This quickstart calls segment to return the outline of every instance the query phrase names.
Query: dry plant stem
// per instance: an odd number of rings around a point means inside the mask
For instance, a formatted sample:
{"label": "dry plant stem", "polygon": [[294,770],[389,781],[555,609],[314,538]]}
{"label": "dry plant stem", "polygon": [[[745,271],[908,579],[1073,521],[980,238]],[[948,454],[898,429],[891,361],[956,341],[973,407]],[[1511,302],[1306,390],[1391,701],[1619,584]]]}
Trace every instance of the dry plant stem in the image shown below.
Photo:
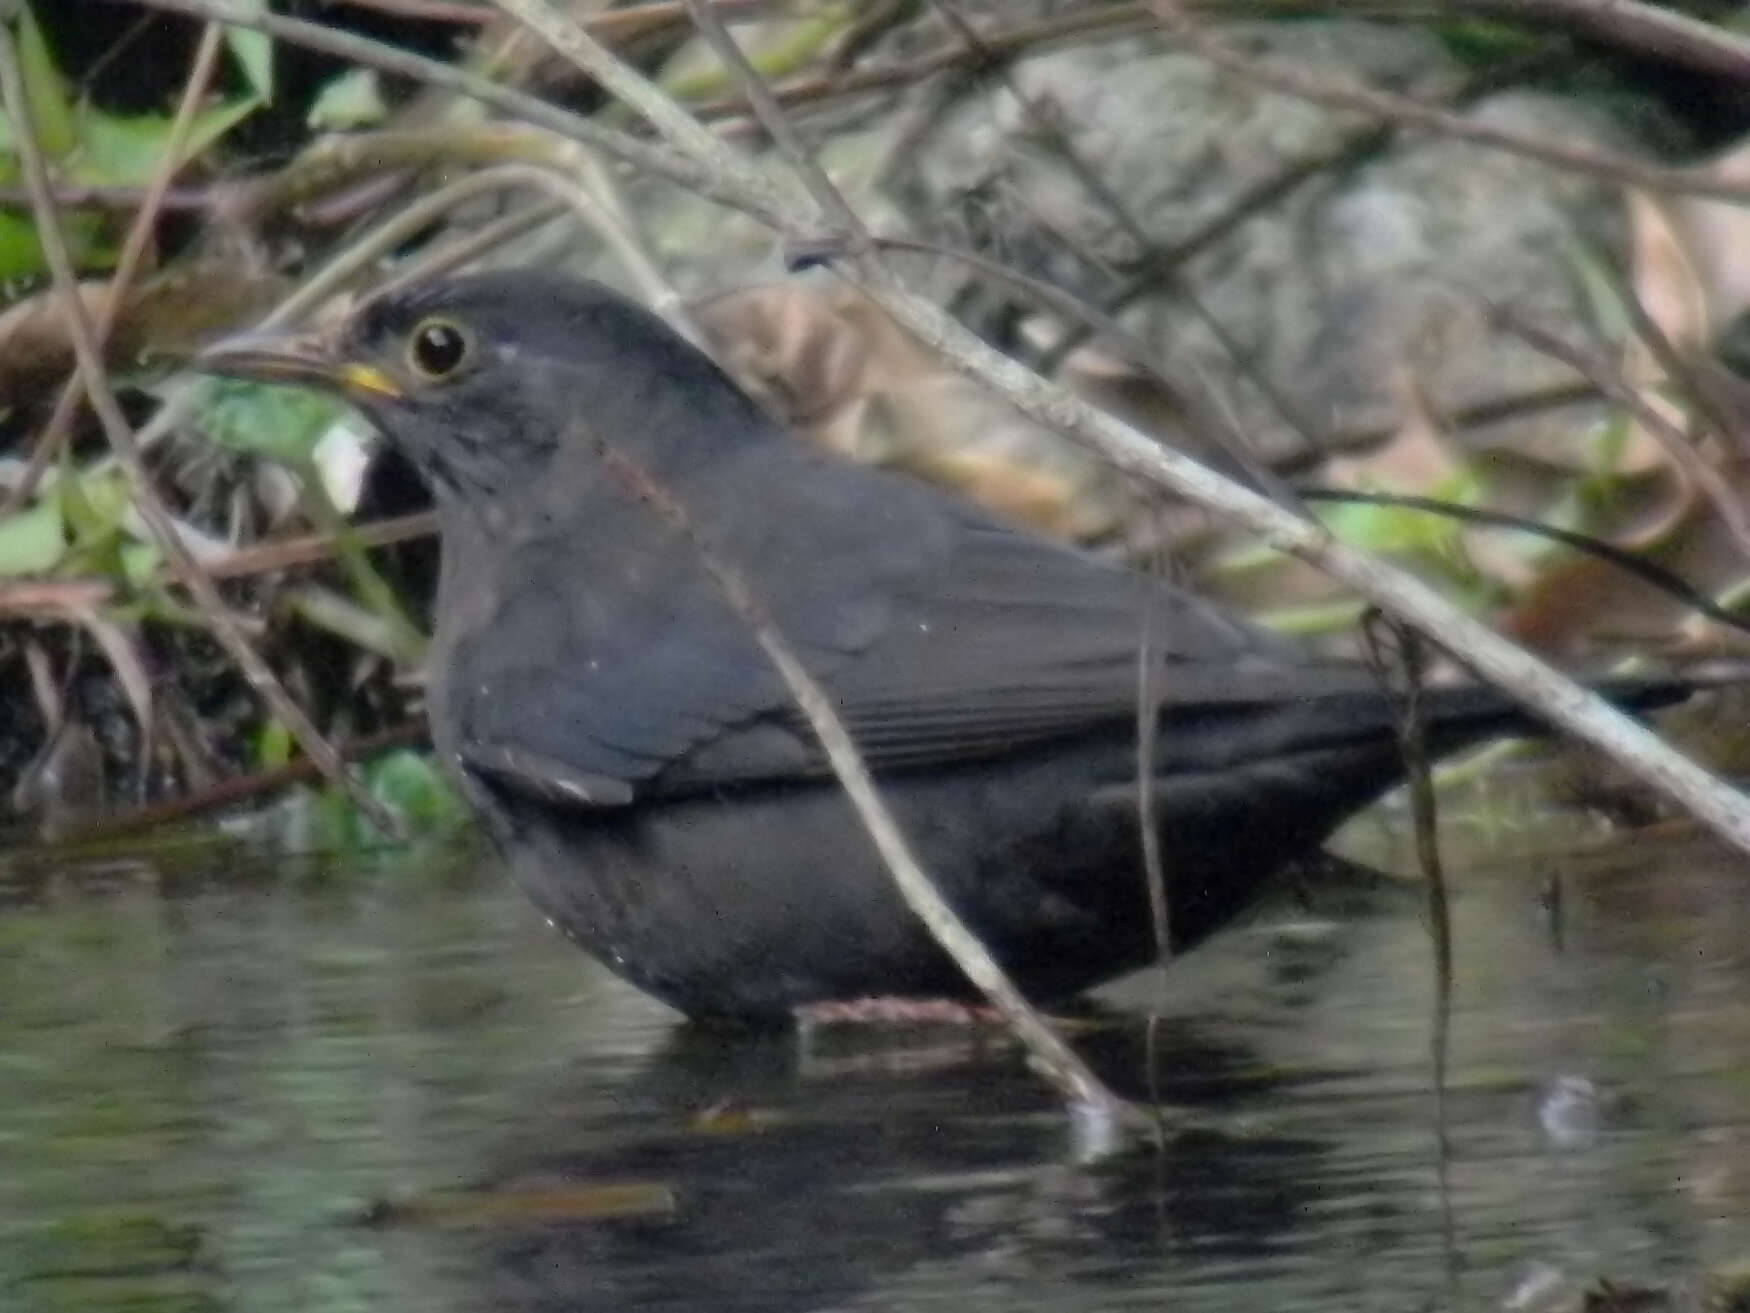
{"label": "dry plant stem", "polygon": [[1750,200],[1750,183],[1713,176],[1700,169],[1663,167],[1597,148],[1568,144],[1458,116],[1408,97],[1379,91],[1352,82],[1305,73],[1278,60],[1256,60],[1234,49],[1188,17],[1184,6],[1175,0],[1151,0],[1151,7],[1163,26],[1210,63],[1267,89],[1328,106],[1360,113],[1404,128],[1427,131],[1534,159],[1557,167],[1659,192],[1692,194],[1742,202]]}
{"label": "dry plant stem", "polygon": [[[1142,624],[1138,648],[1136,775],[1138,802],[1137,825],[1158,964],[1161,968],[1160,985],[1163,993],[1167,984],[1165,970],[1171,958],[1172,939],[1166,864],[1159,826],[1155,782],[1161,726],[1162,662],[1157,659],[1156,628],[1160,616],[1155,588],[1140,588]],[[1165,547],[1154,553],[1157,569],[1168,566]],[[1151,1058],[1148,1070],[1152,1080],[1155,1068]]]}
{"label": "dry plant stem", "polygon": [[[782,199],[775,196],[768,181],[758,174],[733,177],[704,164],[704,156],[692,157],[653,145],[484,78],[388,44],[248,7],[240,0],[128,0],[142,7],[212,19],[269,34],[292,43],[445,89],[596,148],[617,159],[755,217],[781,231],[789,231]],[[1678,194],[1692,194],[1733,201],[1750,201],[1750,183],[1715,177],[1698,169],[1664,169],[1603,151],[1574,149],[1519,134],[1498,132],[1417,103],[1350,86],[1335,90],[1320,84],[1303,92],[1280,89],[1315,101],[1326,95],[1363,98],[1365,103],[1345,101],[1343,107],[1398,122],[1401,126],[1434,131],[1542,159],[1551,164]],[[946,64],[964,62],[964,51],[956,51]],[[1084,21],[1078,30],[1092,30],[1103,25]],[[992,35],[986,43],[1000,48],[1001,38]],[[1402,15],[1389,5],[1379,12]],[[668,102],[678,114],[686,115],[672,100]]]}
{"label": "dry plant stem", "polygon": [[[704,339],[686,311],[684,299],[670,285],[644,251],[635,234],[613,213],[612,208],[556,168],[513,162],[473,174],[415,203],[426,218],[418,227],[476,195],[509,188],[524,187],[540,191],[567,208],[578,221],[596,233],[611,250],[642,295],[670,325],[696,345]],[[411,284],[416,276],[411,274],[393,279],[390,288]]]}
{"label": "dry plant stem", "polygon": [[739,571],[698,534],[685,507],[620,448],[605,447],[604,460],[634,494],[684,536],[730,606],[755,637],[813,730],[829,763],[908,905],[971,981],[1001,1013],[1051,1080],[1073,1100],[1119,1121],[1132,1111],[1100,1082],[1073,1051],[1032,1008],[922,870],[887,807],[830,698],[790,649],[761,601]]}
{"label": "dry plant stem", "polygon": [[[1009,285],[1042,306],[1071,320],[1088,335],[1098,337],[1110,348],[1115,348],[1129,364],[1181,401],[1191,426],[1220,450],[1226,452],[1253,483],[1285,507],[1300,510],[1296,493],[1276,472],[1254,455],[1237,426],[1216,413],[1216,408],[1161,371],[1149,347],[1108,314],[1063,289],[978,253],[931,242],[904,238],[874,237],[872,241],[879,250],[908,251],[958,261],[997,281]],[[790,250],[789,257],[824,262],[845,254],[842,243],[827,241]],[[1309,435],[1305,435],[1313,450],[1320,450]]]}
{"label": "dry plant stem", "polygon": [[[69,184],[61,181],[52,188],[57,204],[65,208],[96,208],[121,211],[137,210],[149,189],[140,185]],[[178,212],[207,210],[214,202],[215,191],[210,186],[168,190],[160,202],[160,210]],[[0,206],[28,207],[30,200],[27,189],[20,186],[0,185]]]}
{"label": "dry plant stem", "polygon": [[0,99],[14,127],[16,146],[26,183],[33,192],[33,218],[68,324],[69,335],[95,412],[131,482],[138,507],[163,552],[207,620],[215,636],[238,663],[247,679],[327,778],[346,793],[353,803],[388,835],[400,835],[398,821],[352,777],[332,747],[291,698],[231,618],[213,582],[200,569],[159,500],[144,467],[134,435],[110,389],[49,190],[47,169],[33,133],[11,30],[0,23]]}
{"label": "dry plant stem", "polygon": [[[1202,321],[1234,366],[1299,434],[1308,446],[1319,450],[1324,444],[1302,411],[1259,367],[1252,353],[1244,349],[1225,324],[1183,278],[1125,204],[1084,157],[1056,118],[1042,109],[1024,89],[1006,64],[993,64],[1002,83],[1021,108],[1035,130],[1085,190],[1117,224],[1140,252],[1138,264],[1156,271],[1156,277]],[[976,28],[962,15],[955,0],[933,0],[937,10],[968,49],[988,59],[988,49]],[[1249,457],[1238,450],[1235,457],[1250,471]]]}
{"label": "dry plant stem", "polygon": [[[864,258],[850,270],[864,293],[945,362],[1006,396],[1023,414],[1103,454],[1119,470],[1172,491],[1257,534],[1267,546],[1299,557],[1440,642],[1480,676],[1505,689],[1552,724],[1599,748],[1660,794],[1672,799],[1733,845],[1750,854],[1750,799],[1676,752],[1641,725],[1462,612],[1420,582],[1335,540],[1328,532],[1145,436],[994,350],[934,304],[909,292],[879,260]],[[770,189],[754,165],[715,141],[710,154],[699,162],[714,175],[717,192],[764,196]],[[778,215],[778,230],[793,239],[819,238],[807,211]]]}
{"label": "dry plant stem", "polygon": [[[198,791],[152,803],[97,821],[64,837],[59,843],[68,847],[103,841],[193,817],[277,792],[291,785],[321,778],[321,772],[306,758],[279,767],[218,781]],[[336,745],[336,751],[345,761],[362,761],[398,747],[417,746],[429,739],[428,726],[423,719]]]}
{"label": "dry plant stem", "polygon": [[1564,33],[1594,39],[1642,56],[1655,56],[1710,75],[1730,77],[1750,87],[1750,39],[1671,9],[1633,0],[1444,0],[1444,7],[1546,25]]}
{"label": "dry plant stem", "polygon": [[[742,51],[707,0],[685,0],[697,29],[741,85],[757,119],[804,185],[822,214],[847,235],[852,255],[870,255],[868,230],[810,151],[774,97],[768,83]],[[651,121],[666,133],[665,123],[672,125],[674,143],[681,149],[693,149],[681,133],[681,122],[697,126],[697,120],[665,99],[663,112]],[[705,131],[705,139],[712,150],[719,148],[718,140]],[[522,0],[499,0],[507,5]]]}
{"label": "dry plant stem", "polygon": [[[207,563],[207,572],[214,578],[241,577],[308,564],[333,557],[339,550],[333,534],[312,534],[289,539],[260,543]],[[435,535],[439,529],[435,511],[421,511],[383,521],[352,527],[350,536],[362,547],[379,547]],[[0,588],[0,606],[4,605],[7,591]]]}
{"label": "dry plant stem", "polygon": [[[1395,129],[1377,124],[1347,137],[1334,150],[1296,161],[1244,188],[1226,207],[1190,233],[1142,262],[1105,301],[1103,309],[1114,315],[1148,293],[1179,278],[1180,269],[1213,244],[1235,232],[1249,220],[1279,202],[1311,179],[1357,165],[1383,149],[1396,136]],[[1073,325],[1039,358],[1038,370],[1050,377],[1071,351],[1088,339],[1087,328]]]}
{"label": "dry plant stem", "polygon": [[[576,22],[543,0],[497,0],[498,6],[548,43],[552,48],[646,120],[671,145],[696,161],[710,158],[720,147],[711,133],[656,86],[613,55]],[[769,184],[757,184],[781,201]]]}
{"label": "dry plant stem", "polygon": [[1681,429],[1647,402],[1616,368],[1505,307],[1496,307],[1491,318],[1538,351],[1569,366],[1596,386],[1605,396],[1633,414],[1662,447],[1683,476],[1707,497],[1746,559],[1750,561],[1750,513],[1721,470],[1705,458]]}
{"label": "dry plant stem", "polygon": [[1453,960],[1450,906],[1438,839],[1437,803],[1426,746],[1426,723],[1422,702],[1425,668],[1425,644],[1418,633],[1376,610],[1362,622],[1369,658],[1383,687],[1394,686],[1394,667],[1401,676],[1399,735],[1411,804],[1416,854],[1426,886],[1426,901],[1435,979],[1435,998],[1430,1040],[1437,1147],[1442,1165],[1450,1155],[1446,1134],[1446,1089],[1451,1027]]}
{"label": "dry plant stem", "polygon": [[395,281],[412,283],[442,276],[466,266],[513,240],[563,215],[567,208],[561,203],[544,201],[506,215],[474,232],[422,253],[409,264],[405,272],[398,271]]}
{"label": "dry plant stem", "polygon": [[[786,82],[771,89],[778,102],[790,107],[877,90],[912,87],[934,74],[977,62],[982,57],[962,44],[903,62],[889,63]],[[1117,39],[1151,23],[1150,15],[1142,4],[1117,4],[983,35],[984,59],[999,61],[1077,40]],[[744,96],[691,104],[690,109],[703,120],[746,115],[752,107]]]}
{"label": "dry plant stem", "polygon": [[380,69],[471,98],[500,111],[598,149],[608,155],[780,227],[781,216],[765,206],[759,194],[732,185],[688,157],[612,129],[466,71],[389,45],[312,23],[253,8],[239,0],[131,0],[144,7],[212,19],[254,30],[367,67]]}
{"label": "dry plant stem", "polygon": [[[210,22],[203,30],[175,115],[163,146],[163,157],[141,200],[96,315],[93,330],[99,349],[107,341],[156,227],[164,197],[178,170],[180,157],[216,69],[223,46],[223,27]],[[21,479],[0,502],[0,520],[30,500],[47,466],[60,451],[84,393],[83,376],[76,368],[64,385],[48,421],[34,445]]]}
{"label": "dry plant stem", "polygon": [[[1002,1014],[1047,1077],[1072,1099],[1116,1118],[1126,1109],[1033,1008],[918,864],[830,700],[791,652],[740,576],[712,556],[708,544],[697,544],[720,587],[751,626],[810,723],[834,770],[905,900],[958,967]],[[686,0],[697,27],[740,82],[762,124],[824,214],[847,233],[853,257],[872,262],[880,259],[865,226],[798,136],[762,78],[705,0]]]}
{"label": "dry plant stem", "polygon": [[932,0],[934,7],[972,57],[975,68],[989,68],[1021,109],[1038,135],[1050,143],[1051,149],[1076,178],[1086,192],[1104,207],[1109,215],[1140,250],[1145,261],[1155,255],[1155,243],[1121,199],[1082,156],[1056,118],[1042,109],[1018,82],[1009,63],[1000,61],[984,40],[982,35],[960,11],[957,0]]}
{"label": "dry plant stem", "polygon": [[[587,29],[602,39],[618,41],[686,21],[686,13],[681,0],[657,0],[653,3],[628,6],[590,15],[582,20]],[[498,11],[489,4],[455,4],[434,0],[342,0],[347,6],[432,21],[449,22],[466,25],[486,25],[498,16]],[[725,14],[756,14],[772,6],[773,0],[714,0],[715,7]]]}
{"label": "dry plant stem", "polygon": [[1632,327],[1666,375],[1668,381],[1693,403],[1697,414],[1721,444],[1723,451],[1740,457],[1750,453],[1750,417],[1736,396],[1722,388],[1716,365],[1710,360],[1699,360],[1678,349],[1625,280],[1618,280],[1617,291],[1629,316]]}

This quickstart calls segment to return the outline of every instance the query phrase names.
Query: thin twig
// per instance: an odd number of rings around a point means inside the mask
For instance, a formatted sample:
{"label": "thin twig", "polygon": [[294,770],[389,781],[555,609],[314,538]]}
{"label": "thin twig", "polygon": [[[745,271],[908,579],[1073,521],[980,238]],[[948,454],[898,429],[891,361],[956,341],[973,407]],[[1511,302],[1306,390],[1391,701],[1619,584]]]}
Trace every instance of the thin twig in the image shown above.
{"label": "thin twig", "polygon": [[[1299,508],[1295,492],[1271,467],[1257,458],[1236,424],[1224,420],[1209,401],[1166,374],[1156,362],[1151,348],[1114,318],[1069,291],[979,253],[926,240],[878,236],[869,239],[880,250],[913,252],[956,261],[1010,287],[1051,313],[1061,315],[1103,341],[1134,368],[1172,396],[1184,412],[1188,427],[1208,440],[1214,450],[1232,458],[1231,474],[1244,478],[1288,508]],[[850,252],[843,242],[835,238],[791,245],[785,258],[792,269],[841,258]]]}
{"label": "thin twig", "polygon": [[397,282],[404,278],[409,283],[422,282],[461,269],[509,242],[564,215],[568,208],[562,203],[546,199],[507,214],[468,234],[423,251],[396,275]]}
{"label": "thin twig", "polygon": [[1567,546],[1611,565],[1665,593],[1708,618],[1742,632],[1750,633],[1750,619],[1726,609],[1682,578],[1650,560],[1597,537],[1543,524],[1504,512],[1416,495],[1306,486],[1294,489],[1303,501],[1397,507],[1441,516],[1461,522],[1528,533]]}
{"label": "thin twig", "polygon": [[79,290],[77,276],[61,232],[44,161],[36,140],[11,30],[0,23],[0,98],[14,128],[15,146],[26,182],[32,189],[35,226],[66,317],[69,335],[93,407],[133,487],[137,506],[158,543],[221,642],[260,695],[323,774],[387,835],[400,836],[398,820],[349,773],[333,748],[290,696],[232,619],[213,582],[202,571],[159,500],[132,431],[111,390]]}
{"label": "thin twig", "polygon": [[1434,972],[1434,1003],[1430,1039],[1437,1159],[1445,1230],[1451,1231],[1450,1202],[1445,1179],[1451,1154],[1447,1130],[1446,1094],[1452,1017],[1453,955],[1450,904],[1438,840],[1437,800],[1431,774],[1423,696],[1426,665],[1424,640],[1413,630],[1376,609],[1362,623],[1369,657],[1383,688],[1396,691],[1399,708],[1398,732],[1411,806],[1413,831],[1418,864],[1426,885],[1426,903]]}
{"label": "thin twig", "polygon": [[[69,847],[99,842],[173,823],[281,791],[290,785],[320,779],[322,773],[307,757],[275,768],[225,779],[200,790],[169,798],[95,821],[62,836],[57,844]],[[422,719],[335,745],[337,754],[347,761],[362,761],[399,747],[419,746],[429,738],[428,726]]]}
{"label": "thin twig", "polygon": [[1725,451],[1742,457],[1750,445],[1750,418],[1737,397],[1721,388],[1719,376],[1714,371],[1724,368],[1712,359],[1699,361],[1677,348],[1626,280],[1618,280],[1616,291],[1628,313],[1631,325],[1672,384],[1691,400],[1704,427],[1710,429]]}
{"label": "thin twig", "polygon": [[1601,393],[1631,413],[1665,451],[1684,479],[1701,491],[1715,509],[1746,559],[1750,559],[1750,512],[1720,469],[1707,460],[1683,431],[1643,397],[1616,369],[1593,353],[1586,352],[1507,307],[1494,307],[1490,313],[1495,322],[1536,350],[1572,368],[1599,389]]}
{"label": "thin twig", "polygon": [[1443,0],[1445,7],[1527,22],[1607,44],[1642,58],[1653,57],[1680,64],[1701,73],[1730,78],[1750,88],[1750,38],[1672,9],[1632,0]]}
{"label": "thin twig", "polygon": [[[906,902],[964,974],[1000,1012],[1042,1070],[1073,1101],[1116,1120],[1123,1120],[1128,1106],[1114,1096],[1030,1004],[918,864],[829,697],[792,652],[761,603],[737,571],[696,534],[680,506],[657,487],[656,505],[685,531],[724,595],[751,628],[810,724],[837,777]],[[803,181],[816,204],[841,226],[864,259],[876,259],[865,226],[795,133],[762,79],[705,0],[686,0],[697,27],[741,83],[768,134]],[[654,115],[654,122],[667,121],[666,113]]]}
{"label": "thin twig", "polygon": [[[622,266],[637,289],[670,326],[696,344],[704,339],[687,311],[685,301],[666,280],[643,249],[632,229],[596,196],[555,168],[535,164],[509,163],[470,175],[418,202],[434,214],[448,211],[473,196],[493,191],[521,187],[539,190],[560,203],[579,221],[597,233]],[[424,269],[393,279],[382,291],[407,286],[426,274]]]}
{"label": "thin twig", "polygon": [[[339,546],[333,533],[321,533],[255,544],[205,563],[207,571],[214,578],[242,577],[314,563],[338,555]],[[359,547],[379,547],[436,535],[438,531],[437,512],[426,510],[377,522],[350,527],[350,536]],[[0,605],[7,593],[0,588]]]}
{"label": "thin twig", "polygon": [[[631,5],[585,16],[582,21],[587,29],[604,40],[620,41],[685,22],[688,16],[681,0],[655,0],[651,3]],[[431,21],[477,26],[484,26],[500,15],[493,5],[448,3],[444,0],[339,0],[347,6]],[[713,0],[715,7],[726,14],[735,16],[754,15],[773,6],[773,0]]]}
{"label": "thin twig", "polygon": [[1210,63],[1269,90],[1393,123],[1516,154],[1568,170],[1660,192],[1692,194],[1742,202],[1750,199],[1750,182],[1714,175],[1705,169],[1669,167],[1648,163],[1622,154],[1538,136],[1455,115],[1415,99],[1366,87],[1354,82],[1307,73],[1280,60],[1255,59],[1241,53],[1189,18],[1179,0],[1151,0],[1151,7],[1163,26]]}
{"label": "thin twig", "polygon": [[[1117,4],[1094,7],[1030,25],[984,35],[984,55],[959,43],[914,59],[789,81],[772,87],[772,95],[788,108],[880,90],[911,87],[940,72],[991,61],[1011,61],[1023,55],[1078,40],[1112,40],[1146,27],[1152,19],[1142,4]],[[705,121],[751,113],[751,106],[744,94],[690,105],[692,112]]]}
{"label": "thin twig", "polygon": [[[223,52],[223,27],[215,22],[204,26],[176,112],[162,146],[163,154],[126,235],[114,270],[99,302],[93,324],[96,343],[100,351],[109,338],[156,227],[164,197],[181,166],[184,149]],[[85,391],[82,373],[76,368],[65,382],[49,418],[35,442],[22,477],[0,501],[0,520],[30,501],[45,470],[61,450]]]}
{"label": "thin twig", "polygon": [[[1383,148],[1396,134],[1390,125],[1372,125],[1346,137],[1326,152],[1294,161],[1246,187],[1221,210],[1191,232],[1143,260],[1105,301],[1103,308],[1114,315],[1144,295],[1172,282],[1184,265],[1255,216],[1279,202],[1311,179],[1355,166]],[[1040,371],[1050,376],[1068,353],[1087,339],[1086,328],[1072,325],[1039,359]]]}
{"label": "thin twig", "polygon": [[[134,184],[83,184],[58,181],[52,188],[58,205],[65,209],[92,208],[117,211],[137,211],[151,187]],[[210,185],[166,190],[158,207],[164,212],[203,212],[214,206],[217,190]],[[30,201],[28,189],[18,185],[0,185],[0,207],[28,207]],[[151,22],[152,14],[142,16]]]}
{"label": "thin twig", "polygon": [[713,171],[686,155],[639,139],[457,67],[369,38],[270,12],[239,0],[130,0],[144,7],[214,19],[256,31],[366,67],[373,67],[468,97],[502,112],[596,148],[608,155],[776,225],[781,220],[769,207],[772,198],[768,188],[752,190],[732,184],[726,191]]}
{"label": "thin twig", "polygon": [[1128,1106],[1111,1093],[1036,1012],[920,867],[827,693],[794,654],[767,609],[738,568],[700,535],[685,507],[621,447],[605,446],[603,459],[633,492],[684,536],[730,606],[747,625],[811,727],[833,771],[907,903],[954,962],[1003,1015],[1034,1058],[1073,1100],[1118,1121],[1127,1118]]}
{"label": "thin twig", "polygon": [[[706,0],[685,0],[697,29],[741,86],[757,119],[828,221],[846,234],[854,256],[869,252],[869,233],[864,223],[808,149],[775,98],[768,83],[741,49]],[[697,129],[697,120],[663,96],[645,111],[652,122],[681,149],[694,150],[683,124]],[[715,137],[705,130],[702,137],[712,152],[723,149]],[[509,7],[519,6],[524,0],[498,0]]]}

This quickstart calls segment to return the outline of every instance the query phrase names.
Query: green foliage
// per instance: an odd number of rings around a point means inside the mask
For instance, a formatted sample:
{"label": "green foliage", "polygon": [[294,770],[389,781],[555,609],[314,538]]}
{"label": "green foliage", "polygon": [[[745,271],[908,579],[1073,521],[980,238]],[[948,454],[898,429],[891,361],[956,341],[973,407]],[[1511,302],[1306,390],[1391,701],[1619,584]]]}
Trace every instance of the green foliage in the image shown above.
{"label": "green foliage", "polygon": [[66,530],[58,498],[44,498],[35,505],[0,519],[0,577],[42,574],[54,568],[66,553]]}
{"label": "green foliage", "polygon": [[277,718],[271,718],[262,725],[257,735],[255,748],[257,765],[264,770],[277,769],[284,766],[290,761],[293,743],[289,728]]}
{"label": "green foliage", "polygon": [[408,823],[410,829],[416,833],[449,829],[466,821],[467,813],[462,801],[430,756],[408,750],[399,750],[375,759],[366,770],[365,779],[371,794]]}
{"label": "green foliage", "polygon": [[[58,182],[102,186],[142,186],[157,175],[170,151],[173,116],[167,113],[124,116],[103,111],[75,93],[55,65],[53,56],[28,5],[18,22],[17,41],[24,95],[36,141]],[[229,47],[244,72],[250,92],[200,109],[174,163],[180,168],[208,151],[234,126],[270,99],[272,92],[271,47],[258,33],[231,33]],[[30,217],[21,213],[0,211],[0,280],[41,275],[47,269]],[[83,272],[111,268],[117,255],[114,242],[106,239],[106,217],[100,213],[75,211],[62,215],[62,225],[72,256]],[[0,112],[0,183],[16,182],[20,175],[17,126]]]}
{"label": "green foliage", "polygon": [[387,108],[381,94],[378,76],[375,70],[361,68],[344,72],[327,82],[316,97],[306,121],[310,128],[325,131],[344,131],[377,124],[387,115]]}
{"label": "green foliage", "polygon": [[231,450],[260,455],[301,470],[309,467],[316,444],[345,411],[343,404],[306,389],[272,386],[231,379],[206,379],[196,385],[202,389],[195,406],[206,438]]}
{"label": "green foliage", "polygon": [[[244,74],[254,97],[264,104],[271,103],[274,91],[272,49],[272,39],[265,33],[239,27],[226,27],[225,38],[228,48]],[[248,0],[238,7],[257,13],[267,10],[266,0]]]}
{"label": "green foliage", "polygon": [[[400,819],[408,836],[416,840],[456,833],[469,823],[469,814],[462,800],[430,755],[400,749],[358,766],[368,793]],[[303,845],[317,851],[354,851],[382,844],[384,835],[341,793],[326,785],[308,796]]]}

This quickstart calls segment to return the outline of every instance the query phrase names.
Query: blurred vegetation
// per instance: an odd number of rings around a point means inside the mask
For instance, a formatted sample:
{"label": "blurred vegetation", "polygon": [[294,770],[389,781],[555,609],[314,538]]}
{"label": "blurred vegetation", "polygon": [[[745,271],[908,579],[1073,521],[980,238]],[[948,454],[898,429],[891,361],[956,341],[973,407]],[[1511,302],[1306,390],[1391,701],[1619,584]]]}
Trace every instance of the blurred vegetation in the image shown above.
{"label": "blurred vegetation", "polygon": [[[564,163],[564,149],[530,129],[488,141],[465,103],[241,29],[226,29],[224,62],[181,133],[174,113],[200,24],[124,4],[38,6],[13,23],[35,134],[62,202],[61,228],[94,306],[115,297],[107,360],[137,422],[175,396],[187,415],[149,446],[151,475],[173,518],[288,687],[336,741],[418,732],[418,673],[436,567],[417,482],[340,407],[300,392],[178,377],[166,366],[216,331],[247,326],[396,210],[493,157]],[[80,406],[63,441],[49,419],[72,360],[21,181],[20,126],[0,116],[0,808],[19,833],[82,834],[98,818],[210,793],[254,773],[277,785],[300,770],[286,728],[266,717],[171,578],[97,426]],[[913,469],[1108,552],[1155,553],[1126,493],[1018,452],[957,452],[930,435],[968,423],[959,393],[941,367],[816,289],[701,300],[698,311],[729,365],[818,442]],[[1727,594],[1742,580],[1742,561],[1711,500],[1630,408],[1576,430],[1567,462],[1507,462],[1452,442],[1432,413],[1371,434],[1310,467],[1312,480],[1496,506],[1629,545]],[[1319,508],[1334,533],[1437,579],[1467,605],[1559,655],[1718,650],[1717,634],[1652,601],[1615,648],[1602,638],[1648,597],[1602,581],[1595,563],[1531,537],[1476,530],[1419,510],[1357,505]],[[1590,349],[1696,442],[1735,497],[1744,493],[1736,452],[1709,442],[1687,379],[1647,368],[1636,313],[1642,306],[1715,389],[1736,378],[1709,353],[1743,307],[1717,304],[1715,270],[1743,229],[1697,237],[1698,227],[1650,203],[1637,212],[1625,263],[1578,238],[1557,259],[1588,306]],[[793,110],[825,141],[916,110],[904,70],[955,58],[956,39],[933,4],[774,3],[734,6],[762,72],[796,92]],[[1742,97],[1642,54],[1577,45],[1540,29],[1455,17],[1428,29],[1460,67],[1485,73],[1523,64],[1526,84],[1582,99],[1668,150],[1720,150],[1750,128]],[[391,14],[362,5],[325,7],[322,20],[450,59],[625,127],[631,119],[499,19],[463,23],[453,7]],[[1343,641],[1360,605],[1270,554],[1215,533],[1166,531],[1186,569],[1280,625]],[[734,84],[670,10],[623,5],[601,18],[603,36],[713,121],[735,122]],[[1051,45],[1129,40],[1149,26],[1139,6],[960,6],[998,35],[1061,26]],[[424,832],[458,824],[461,809],[429,759],[404,744],[365,767],[367,788]],[[356,292],[503,216],[475,205],[362,262]],[[1039,309],[995,282],[956,301],[976,327],[1015,353],[1042,359],[1019,328]],[[1157,384],[1095,343],[1062,359],[1059,375],[1091,396]],[[373,836],[348,805],[319,787],[299,803],[302,842],[363,844]],[[937,115],[1032,47],[1019,39],[966,55],[966,75],[938,90]],[[164,178],[140,269],[111,281],[138,208]],[[835,101],[834,79],[872,70],[876,99]],[[751,277],[726,224],[719,286]],[[1272,6],[1279,23],[1321,16],[1315,6]],[[856,361],[856,376],[818,377],[821,361]],[[449,134],[447,157],[419,133]],[[386,544],[357,527],[389,522]],[[738,347],[776,344],[757,361]],[[1012,254],[997,233],[986,253]]]}

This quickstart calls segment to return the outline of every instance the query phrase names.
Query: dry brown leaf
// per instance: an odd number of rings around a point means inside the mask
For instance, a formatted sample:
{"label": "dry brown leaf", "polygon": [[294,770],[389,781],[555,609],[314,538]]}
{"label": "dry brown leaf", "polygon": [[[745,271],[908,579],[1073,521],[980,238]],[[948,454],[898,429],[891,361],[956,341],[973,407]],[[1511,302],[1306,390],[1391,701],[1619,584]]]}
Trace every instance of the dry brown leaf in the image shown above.
{"label": "dry brown leaf", "polygon": [[[1665,204],[1670,225],[1679,239],[1707,303],[1708,323],[1716,330],[1750,308],[1750,207],[1699,197],[1671,197]],[[1746,139],[1705,166],[1706,173],[1723,181],[1750,183],[1750,139]]]}
{"label": "dry brown leaf", "polygon": [[729,370],[772,411],[814,442],[863,462],[892,466],[943,484],[1049,533],[1082,540],[1110,532],[1117,522],[1119,480],[1092,458],[1029,421],[961,375],[948,370],[876,308],[855,293],[792,285],[747,289],[718,296],[694,308],[694,316]]}
{"label": "dry brown leaf", "polygon": [[[1630,229],[1629,277],[1633,295],[1670,343],[1680,349],[1702,346],[1711,338],[1713,320],[1707,286],[1693,256],[1691,240],[1664,201],[1632,188],[1626,197]],[[1635,352],[1630,378],[1641,382],[1660,373],[1643,346]]]}

